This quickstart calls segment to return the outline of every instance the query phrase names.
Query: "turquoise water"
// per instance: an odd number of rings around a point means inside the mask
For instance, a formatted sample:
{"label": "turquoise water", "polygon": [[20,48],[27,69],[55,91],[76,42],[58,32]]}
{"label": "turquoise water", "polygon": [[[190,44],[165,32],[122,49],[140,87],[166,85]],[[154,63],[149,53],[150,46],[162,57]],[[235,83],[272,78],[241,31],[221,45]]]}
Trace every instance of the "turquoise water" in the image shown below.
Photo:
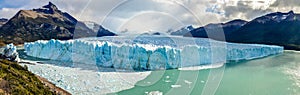
{"label": "turquoise water", "polygon": [[[170,70],[154,71],[145,79],[136,83],[134,88],[133,88],[116,93],[114,94],[123,95],[144,95],[153,91],[158,91],[168,95],[185,95],[189,94],[194,95],[203,95],[208,93],[218,95],[300,95],[300,87],[299,83],[300,79],[300,53],[287,51],[283,54],[258,59],[246,61],[234,62],[226,63],[226,65],[220,68],[214,69],[198,70],[190,71]],[[223,71],[217,73],[210,71]],[[220,82],[217,80],[221,80]]]}

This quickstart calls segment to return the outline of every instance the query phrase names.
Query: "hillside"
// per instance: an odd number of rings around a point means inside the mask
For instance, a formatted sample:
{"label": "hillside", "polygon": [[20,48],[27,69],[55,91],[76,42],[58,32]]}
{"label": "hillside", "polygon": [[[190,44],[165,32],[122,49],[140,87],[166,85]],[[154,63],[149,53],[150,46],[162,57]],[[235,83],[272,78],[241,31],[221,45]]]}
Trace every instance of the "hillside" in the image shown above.
{"label": "hillside", "polygon": [[87,37],[114,36],[115,34],[102,27],[99,26],[98,30],[96,31],[87,27],[87,25],[83,22],[79,21],[69,14],[58,9],[53,3],[49,2],[49,4],[44,6],[41,8],[29,10],[21,10],[7,22],[0,28],[0,41],[2,41],[7,44],[9,43],[22,44],[25,42],[30,42],[38,40],[44,40],[55,39],[66,40],[76,38]]}
{"label": "hillside", "polygon": [[[56,88],[52,85],[43,80],[39,77],[36,77],[33,73],[29,72],[26,68],[24,68],[16,63],[5,60],[0,60],[0,93],[1,95],[3,94],[22,95],[53,95],[57,94],[64,95],[69,95],[69,93],[65,91],[61,90],[58,90],[60,89],[56,87]],[[46,85],[47,83],[47,87]]]}

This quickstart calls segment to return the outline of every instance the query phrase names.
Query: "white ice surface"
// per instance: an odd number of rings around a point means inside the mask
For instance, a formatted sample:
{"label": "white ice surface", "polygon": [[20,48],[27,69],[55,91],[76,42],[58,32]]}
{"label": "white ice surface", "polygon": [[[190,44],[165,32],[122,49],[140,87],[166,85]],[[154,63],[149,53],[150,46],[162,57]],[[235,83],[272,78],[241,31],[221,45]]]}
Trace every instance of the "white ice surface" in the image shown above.
{"label": "white ice surface", "polygon": [[[128,89],[133,88],[135,83],[141,80],[142,80],[148,76],[151,72],[150,71],[142,72],[112,72],[108,70],[106,73],[103,69],[101,72],[97,71],[87,70],[83,70],[79,68],[72,68],[60,66],[57,66],[49,64],[43,64],[29,65],[25,64],[28,66],[29,71],[33,72],[33,73],[45,78],[56,85],[57,86],[75,95],[100,95],[117,92]],[[36,62],[25,60],[21,60],[27,62],[36,63]]]}
{"label": "white ice surface", "polygon": [[207,64],[224,63],[229,60],[245,60],[264,57],[274,54],[283,53],[283,47],[266,45],[250,44],[240,44],[221,42],[209,39],[199,38],[168,37],[152,36],[126,37],[118,36],[120,37],[111,37],[89,38],[80,39],[64,41],[56,40],[44,41],[40,41],[25,43],[24,47],[27,55],[40,58],[64,61],[85,64],[93,64],[100,67],[111,67],[119,69],[136,69],[140,70],[145,69],[149,70],[177,68],[199,66]]}
{"label": "white ice surface", "polygon": [[[7,59],[18,62],[20,61],[18,52],[17,51],[17,47],[13,45],[13,43],[9,44],[8,44],[2,49],[1,50],[2,56],[3,54],[6,58],[7,56]],[[11,59],[11,58],[15,58],[16,59]]]}
{"label": "white ice surface", "polygon": [[163,92],[157,91],[152,91],[150,92],[145,92],[145,94],[150,95],[163,95]]}

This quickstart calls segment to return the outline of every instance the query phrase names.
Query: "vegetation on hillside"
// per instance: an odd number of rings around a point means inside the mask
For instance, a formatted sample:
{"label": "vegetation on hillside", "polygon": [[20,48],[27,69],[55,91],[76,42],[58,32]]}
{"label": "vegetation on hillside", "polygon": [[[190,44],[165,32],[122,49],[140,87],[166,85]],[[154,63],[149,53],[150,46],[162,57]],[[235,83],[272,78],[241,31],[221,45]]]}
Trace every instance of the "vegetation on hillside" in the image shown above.
{"label": "vegetation on hillside", "polygon": [[0,60],[0,93],[1,95],[3,94],[22,95],[51,95],[55,94],[55,93],[51,91],[49,87],[47,87],[32,73],[27,70],[26,65],[25,68],[21,66],[15,62],[11,62],[6,60]]}

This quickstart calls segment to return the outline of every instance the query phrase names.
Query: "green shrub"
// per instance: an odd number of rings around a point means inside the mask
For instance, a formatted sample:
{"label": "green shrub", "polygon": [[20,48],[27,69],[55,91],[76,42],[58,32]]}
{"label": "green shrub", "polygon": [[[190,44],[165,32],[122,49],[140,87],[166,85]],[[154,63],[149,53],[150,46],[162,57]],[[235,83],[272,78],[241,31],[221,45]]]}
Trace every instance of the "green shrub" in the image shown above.
{"label": "green shrub", "polygon": [[0,60],[0,78],[4,80],[8,81],[10,92],[7,92],[13,95],[52,95],[56,93],[51,92],[49,88],[45,86],[44,85],[34,74],[28,71],[26,67],[25,68],[14,62],[12,62],[5,60]]}

